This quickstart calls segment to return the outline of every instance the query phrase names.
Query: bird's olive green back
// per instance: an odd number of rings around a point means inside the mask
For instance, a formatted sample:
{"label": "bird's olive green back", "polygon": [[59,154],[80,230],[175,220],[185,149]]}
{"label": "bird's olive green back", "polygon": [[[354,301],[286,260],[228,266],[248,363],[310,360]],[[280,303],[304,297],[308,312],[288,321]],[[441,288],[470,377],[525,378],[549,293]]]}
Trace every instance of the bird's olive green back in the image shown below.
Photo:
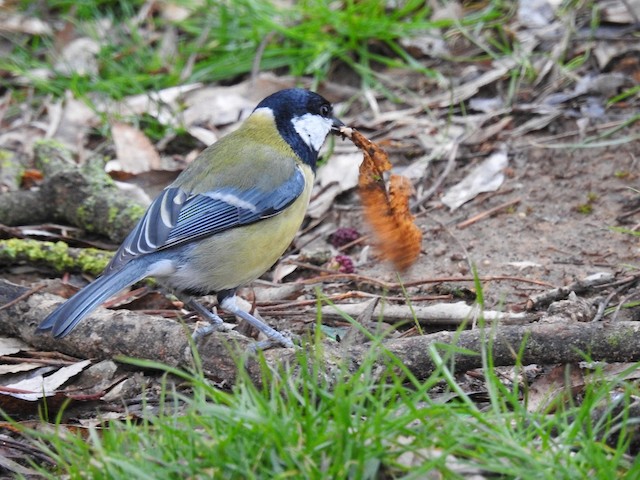
{"label": "bird's olive green back", "polygon": [[[189,168],[193,171],[187,180],[181,175],[171,184],[192,193],[201,193],[231,185],[236,188],[243,189],[256,188],[265,191],[270,191],[288,180],[293,174],[296,163],[300,163],[292,149],[280,135],[271,116],[267,113],[258,111],[253,114],[235,131],[225,136],[204,150]],[[283,156],[291,161],[282,161]]]}

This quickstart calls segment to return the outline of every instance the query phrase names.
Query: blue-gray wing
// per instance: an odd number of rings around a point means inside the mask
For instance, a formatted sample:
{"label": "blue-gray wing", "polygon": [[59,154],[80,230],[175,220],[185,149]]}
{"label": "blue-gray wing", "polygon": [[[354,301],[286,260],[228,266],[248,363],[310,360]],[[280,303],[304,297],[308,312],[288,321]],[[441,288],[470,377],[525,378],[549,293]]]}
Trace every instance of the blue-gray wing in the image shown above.
{"label": "blue-gray wing", "polygon": [[192,194],[177,187],[168,187],[152,203],[141,220],[126,238],[105,270],[104,275],[116,270],[135,257],[189,242],[276,215],[284,210],[301,195],[305,187],[305,178],[300,168],[295,168],[290,178],[275,190],[265,191],[258,189],[245,190],[231,187],[226,187],[199,194]]}

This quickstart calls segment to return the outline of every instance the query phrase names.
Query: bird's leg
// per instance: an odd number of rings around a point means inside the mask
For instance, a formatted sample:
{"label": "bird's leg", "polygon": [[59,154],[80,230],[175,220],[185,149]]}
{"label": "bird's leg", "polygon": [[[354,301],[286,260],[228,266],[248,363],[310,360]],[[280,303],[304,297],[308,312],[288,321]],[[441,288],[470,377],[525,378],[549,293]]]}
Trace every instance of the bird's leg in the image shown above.
{"label": "bird's leg", "polygon": [[197,326],[192,335],[192,339],[196,342],[202,338],[216,331],[223,330],[224,328],[224,321],[219,317],[215,311],[212,311],[205,307],[193,298],[189,297],[186,301],[186,304],[190,307],[204,319],[208,320],[209,324],[202,326]]}
{"label": "bird's leg", "polygon": [[294,348],[293,341],[249,313],[243,310],[237,305],[236,300],[235,291],[231,291],[218,292],[218,302],[220,307],[226,311],[235,315],[241,318],[266,335],[268,340],[264,342],[258,342],[253,349],[264,349],[278,345],[287,348]]}

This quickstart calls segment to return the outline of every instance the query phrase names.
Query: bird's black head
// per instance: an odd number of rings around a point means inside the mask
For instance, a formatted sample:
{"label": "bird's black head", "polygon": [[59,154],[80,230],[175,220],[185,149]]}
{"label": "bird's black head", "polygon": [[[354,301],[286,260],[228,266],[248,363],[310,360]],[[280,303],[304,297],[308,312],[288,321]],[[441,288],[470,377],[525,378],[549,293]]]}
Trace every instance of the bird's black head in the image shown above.
{"label": "bird's black head", "polygon": [[255,109],[270,109],[273,114],[279,133],[299,157],[315,171],[318,153],[328,134],[332,131],[337,132],[340,127],[344,125],[340,120],[334,117],[332,105],[320,95],[303,89],[285,89],[266,97]]}

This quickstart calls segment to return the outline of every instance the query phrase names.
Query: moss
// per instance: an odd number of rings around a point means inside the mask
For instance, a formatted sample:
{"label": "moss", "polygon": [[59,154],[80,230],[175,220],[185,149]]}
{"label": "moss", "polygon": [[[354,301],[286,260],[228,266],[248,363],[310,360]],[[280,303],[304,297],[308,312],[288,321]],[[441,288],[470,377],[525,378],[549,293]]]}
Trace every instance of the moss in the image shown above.
{"label": "moss", "polygon": [[36,263],[45,263],[50,266],[59,271],[63,271],[72,263],[72,259],[68,256],[68,245],[63,242],[40,242],[32,240],[16,239],[9,239],[0,243],[4,255],[13,260],[26,259],[31,262]]}
{"label": "moss", "polygon": [[597,194],[593,192],[589,192],[587,195],[587,200],[585,203],[581,204],[576,207],[576,212],[586,215],[593,213],[594,208],[594,204],[599,198]]}
{"label": "moss", "polygon": [[62,143],[54,139],[41,139],[34,142],[34,148],[36,155],[37,162],[42,165],[46,165],[56,160],[62,160],[67,163],[73,163],[71,160],[72,156],[70,150]]}
{"label": "moss", "polygon": [[111,259],[113,254],[110,252],[106,252],[96,249],[91,248],[85,249],[78,255],[76,262],[78,267],[81,271],[96,275],[100,274],[105,268]]}
{"label": "moss", "polygon": [[614,350],[619,348],[619,347],[628,335],[633,335],[633,332],[621,332],[616,336],[611,335],[607,339],[607,344],[611,346]]}
{"label": "moss", "polygon": [[87,231],[94,231],[94,226],[91,221],[93,216],[92,213],[93,209],[92,206],[88,205],[88,202],[85,202],[77,208],[76,213],[78,220],[78,224],[83,226]]}
{"label": "moss", "polygon": [[20,241],[16,239],[9,239],[1,242],[0,247],[3,255],[10,259],[14,259],[18,256]]}
{"label": "moss", "polygon": [[4,168],[12,166],[13,162],[12,160],[14,155],[9,151],[5,149],[0,149],[0,168]]}
{"label": "moss", "polygon": [[132,203],[125,209],[120,212],[120,214],[123,218],[132,223],[136,223],[144,214],[146,210],[146,207],[135,203]]}
{"label": "moss", "polygon": [[111,177],[104,172],[105,160],[102,158],[96,158],[87,162],[82,168],[82,170],[85,176],[90,182],[91,191],[95,191],[112,188],[115,188],[115,183]]}
{"label": "moss", "polygon": [[593,211],[593,205],[589,203],[585,203],[577,206],[576,209],[577,212],[582,214],[587,215],[591,214]]}
{"label": "moss", "polygon": [[0,148],[0,170],[5,170],[9,172],[14,171],[15,178],[13,179],[16,185],[20,185],[22,182],[22,177],[25,170],[24,166],[19,163],[16,159],[16,154],[8,150]]}
{"label": "moss", "polygon": [[79,250],[75,257],[70,248],[65,242],[43,242],[34,240],[16,239],[0,240],[0,251],[5,258],[16,261],[27,261],[31,263],[43,264],[59,272],[72,270],[85,272],[96,275],[103,271],[113,254],[109,252],[91,248]]}
{"label": "moss", "polygon": [[107,218],[108,224],[113,224],[116,220],[120,211],[119,210],[118,208],[111,206],[108,211],[107,214]]}

